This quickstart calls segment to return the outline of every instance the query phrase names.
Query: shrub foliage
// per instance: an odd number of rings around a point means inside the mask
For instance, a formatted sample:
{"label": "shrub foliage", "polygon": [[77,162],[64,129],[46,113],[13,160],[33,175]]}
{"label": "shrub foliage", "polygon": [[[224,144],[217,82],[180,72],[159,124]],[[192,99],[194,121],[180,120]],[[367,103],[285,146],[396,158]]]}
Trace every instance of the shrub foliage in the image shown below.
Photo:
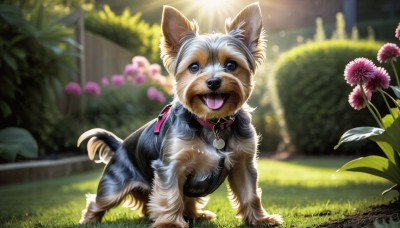
{"label": "shrub foliage", "polygon": [[[278,59],[274,72],[278,92],[285,114],[285,118],[286,122],[292,142],[296,146],[298,150],[307,154],[325,154],[331,152],[339,139],[341,134],[347,130],[361,124],[366,125],[376,125],[371,119],[368,112],[364,110],[360,113],[352,109],[348,103],[348,94],[352,91],[343,79],[343,69],[349,61],[359,56],[364,56],[370,59],[376,59],[377,50],[381,47],[379,43],[370,41],[359,41],[357,42],[346,40],[341,41],[327,41],[299,46],[284,54]],[[343,147],[342,150],[355,152],[359,152],[367,148],[359,145],[353,145],[353,147],[347,148]],[[371,153],[371,151],[363,151],[364,152]]]}
{"label": "shrub foliage", "polygon": [[147,22],[141,20],[141,13],[139,12],[132,16],[129,9],[125,9],[121,15],[117,15],[112,11],[108,5],[105,5],[103,10],[95,12],[87,12],[85,19],[85,25],[86,29],[103,36],[110,40],[131,51],[135,55],[143,55],[153,62],[160,62],[159,53],[159,42],[161,35],[161,30],[158,24],[150,26]]}
{"label": "shrub foliage", "polygon": [[76,53],[71,52],[67,49],[70,45],[77,46],[71,37],[73,31],[64,27],[62,24],[52,23],[52,21],[45,20],[43,9],[39,8],[35,8],[29,21],[24,18],[19,8],[9,5],[2,4],[0,8],[0,47],[0,117],[2,121],[0,123],[0,128],[12,126],[16,126],[24,128],[31,132],[42,146],[49,143],[49,134],[52,130],[52,126],[57,120],[60,114],[57,105],[57,98],[62,88],[62,84],[71,79],[76,74],[76,70],[73,64],[73,60],[77,57]]}

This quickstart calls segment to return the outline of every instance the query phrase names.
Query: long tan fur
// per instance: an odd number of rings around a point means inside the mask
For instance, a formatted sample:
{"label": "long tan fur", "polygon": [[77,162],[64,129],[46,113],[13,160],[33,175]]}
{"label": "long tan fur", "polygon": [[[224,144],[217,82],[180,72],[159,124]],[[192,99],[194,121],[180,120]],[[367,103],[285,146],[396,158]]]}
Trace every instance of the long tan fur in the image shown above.
{"label": "long tan fur", "polygon": [[[87,149],[90,160],[93,160],[97,163],[101,163],[108,164],[108,163],[112,156],[110,148],[101,140],[96,137],[92,137],[94,136],[98,133],[104,133],[112,135],[114,137],[122,143],[123,140],[118,137],[112,133],[106,130],[99,128],[94,128],[83,133],[79,138],[77,142],[77,146],[79,147],[83,141],[84,141],[89,138],[91,138],[90,139],[87,144]],[[97,152],[98,154],[99,159],[98,160],[94,160],[95,158]]]}

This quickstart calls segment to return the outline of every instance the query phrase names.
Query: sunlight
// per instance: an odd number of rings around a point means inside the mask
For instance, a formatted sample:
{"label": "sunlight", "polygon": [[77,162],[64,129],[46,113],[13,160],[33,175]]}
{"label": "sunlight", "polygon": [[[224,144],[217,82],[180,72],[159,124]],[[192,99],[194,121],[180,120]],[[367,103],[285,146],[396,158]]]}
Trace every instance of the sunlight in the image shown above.
{"label": "sunlight", "polygon": [[241,4],[236,1],[220,0],[194,0],[193,4],[185,6],[185,10],[189,11],[189,12],[194,14],[196,19],[202,26],[203,32],[207,32],[220,31],[224,28],[225,19],[229,17],[233,17],[240,5]]}
{"label": "sunlight", "polygon": [[200,6],[208,12],[211,11],[216,11],[221,10],[221,8],[230,3],[229,2],[228,0],[195,0],[195,3],[199,8]]}

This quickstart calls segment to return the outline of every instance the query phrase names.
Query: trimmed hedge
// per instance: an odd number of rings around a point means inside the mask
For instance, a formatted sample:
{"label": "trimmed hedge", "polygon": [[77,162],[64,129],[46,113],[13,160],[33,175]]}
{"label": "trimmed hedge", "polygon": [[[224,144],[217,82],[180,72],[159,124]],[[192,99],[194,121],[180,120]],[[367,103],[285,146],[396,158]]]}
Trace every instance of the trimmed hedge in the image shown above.
{"label": "trimmed hedge", "polygon": [[[356,111],[349,106],[348,96],[352,89],[349,85],[345,83],[343,74],[346,64],[357,57],[367,57],[376,63],[376,56],[381,44],[373,41],[356,41],[342,40],[340,41],[327,41],[315,43],[309,43],[295,48],[282,55],[277,61],[274,72],[278,94],[285,113],[285,119],[292,142],[298,150],[307,154],[319,155],[332,153],[333,149],[343,132],[356,126],[376,126],[368,110]],[[341,148],[341,150],[334,153],[373,153],[374,148],[368,142],[366,145],[354,144]]]}
{"label": "trimmed hedge", "polygon": [[148,23],[141,19],[141,13],[136,13],[135,15],[131,15],[130,10],[126,8],[121,15],[116,15],[107,4],[102,11],[87,12],[85,18],[85,28],[108,39],[130,51],[135,55],[142,55],[147,57],[152,62],[160,62],[159,51],[159,42],[161,35],[161,30],[159,25],[155,24],[151,26]]}

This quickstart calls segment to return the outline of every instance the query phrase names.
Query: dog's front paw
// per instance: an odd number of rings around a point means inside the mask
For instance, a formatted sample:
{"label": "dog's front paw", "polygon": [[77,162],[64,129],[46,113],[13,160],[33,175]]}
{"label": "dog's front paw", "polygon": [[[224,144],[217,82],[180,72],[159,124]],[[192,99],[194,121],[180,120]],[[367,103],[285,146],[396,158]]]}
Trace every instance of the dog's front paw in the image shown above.
{"label": "dog's front paw", "polygon": [[260,225],[264,225],[266,224],[274,226],[283,224],[283,220],[281,216],[276,214],[269,215],[269,214],[265,216],[252,222],[251,226],[252,225],[256,225],[254,226]]}
{"label": "dog's front paw", "polygon": [[210,211],[206,210],[205,210],[203,211],[202,211],[196,215],[196,219],[205,220],[212,220],[217,218],[217,215],[214,213]]}
{"label": "dog's front paw", "polygon": [[152,226],[152,228],[187,228],[189,227],[187,223],[185,222],[177,222],[179,221],[173,222],[167,221],[163,222],[159,221],[161,222],[155,222]]}

